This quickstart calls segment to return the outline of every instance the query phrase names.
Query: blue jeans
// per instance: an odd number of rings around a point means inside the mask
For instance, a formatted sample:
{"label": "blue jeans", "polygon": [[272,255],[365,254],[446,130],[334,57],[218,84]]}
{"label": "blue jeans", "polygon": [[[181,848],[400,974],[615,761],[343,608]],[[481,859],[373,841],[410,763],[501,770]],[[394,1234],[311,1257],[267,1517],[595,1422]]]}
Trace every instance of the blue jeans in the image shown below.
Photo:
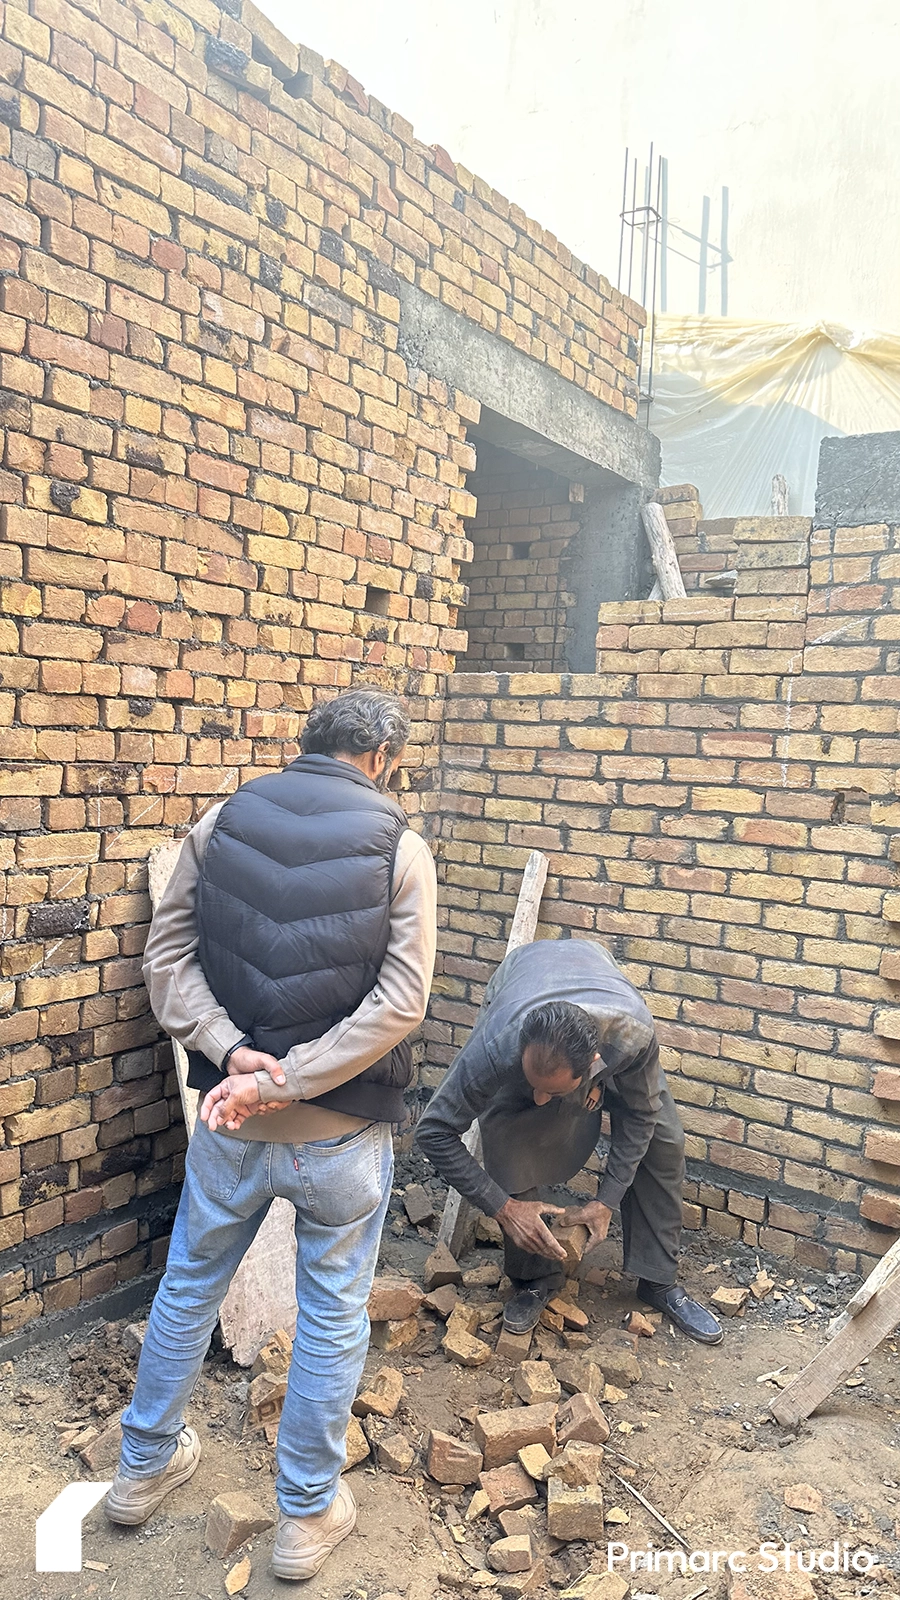
{"label": "blue jeans", "polygon": [[164,1469],[176,1449],[184,1411],[200,1371],[227,1287],[276,1195],[289,1199],[296,1208],[298,1318],[286,1396],[278,1435],[276,1493],[281,1511],[304,1517],[327,1509],[335,1496],[345,1459],[344,1436],[368,1346],[369,1324],[366,1311],[393,1174],[391,1125],[377,1122],[348,1137],[299,1145],[242,1140],[213,1133],[199,1119],[189,1144],[185,1181],[173,1230],[166,1272],[154,1300],[141,1354],[133,1399],[123,1416],[120,1470],[129,1478],[151,1477]]}

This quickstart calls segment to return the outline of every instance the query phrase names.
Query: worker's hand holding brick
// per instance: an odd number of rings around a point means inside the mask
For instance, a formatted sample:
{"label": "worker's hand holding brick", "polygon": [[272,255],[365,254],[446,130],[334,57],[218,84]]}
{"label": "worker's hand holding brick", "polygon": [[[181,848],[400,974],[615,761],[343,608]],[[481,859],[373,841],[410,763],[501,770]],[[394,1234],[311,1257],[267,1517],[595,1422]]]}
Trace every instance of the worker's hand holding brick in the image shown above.
{"label": "worker's hand holding brick", "polygon": [[590,1231],[585,1253],[606,1239],[612,1214],[612,1210],[597,1200],[584,1205],[567,1208],[562,1214],[565,1226],[583,1225]]}
{"label": "worker's hand holding brick", "polygon": [[553,1259],[565,1260],[565,1251],[550,1231],[543,1220],[544,1215],[565,1215],[563,1208],[539,1201],[528,1201],[509,1198],[496,1214],[496,1218],[507,1235],[522,1249]]}

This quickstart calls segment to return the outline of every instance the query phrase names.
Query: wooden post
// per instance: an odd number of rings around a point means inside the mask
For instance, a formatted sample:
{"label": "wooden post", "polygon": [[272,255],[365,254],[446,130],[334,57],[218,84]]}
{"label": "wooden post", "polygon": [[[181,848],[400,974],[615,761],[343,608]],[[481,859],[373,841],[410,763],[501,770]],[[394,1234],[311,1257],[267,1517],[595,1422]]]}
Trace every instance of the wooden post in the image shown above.
{"label": "wooden post", "polygon": [[641,508],[642,521],[646,532],[663,599],[686,597],[686,592],[672,536],[662,507],[656,502],[648,501]]}
{"label": "wooden post", "polygon": [[[181,849],[180,841],[170,840],[155,847],[151,850],[148,862],[148,879],[152,910],[156,910],[178,861]],[[177,1041],[171,1040],[185,1123],[189,1137],[193,1132],[197,1117],[199,1097],[197,1091],[189,1088],[187,1084],[188,1062],[185,1050]]]}
{"label": "wooden post", "polygon": [[[221,1337],[239,1366],[250,1366],[264,1343],[280,1328],[293,1335],[297,1316],[295,1277],[296,1240],[294,1233],[295,1209],[287,1199],[275,1198],[254,1240],[236,1272],[220,1309]],[[179,858],[181,843],[171,840],[152,849],[149,860],[149,887],[153,909],[157,907]],[[198,1116],[199,1094],[187,1086],[188,1060],[184,1048],[173,1039],[173,1050],[185,1121],[190,1137]]]}
{"label": "wooden post", "polygon": [[[539,910],[548,870],[548,860],[541,852],[533,851],[526,863],[506,953],[534,940],[539,914]],[[437,1236],[458,1260],[471,1244],[478,1212],[452,1188],[448,1193]],[[478,1161],[482,1160],[481,1135],[476,1121],[463,1137],[464,1148]]]}
{"label": "wooden post", "polygon": [[843,1313],[836,1317],[829,1325],[829,1333],[833,1336],[838,1333],[860,1314],[887,1281],[900,1267],[900,1238],[887,1251],[848,1303]]}

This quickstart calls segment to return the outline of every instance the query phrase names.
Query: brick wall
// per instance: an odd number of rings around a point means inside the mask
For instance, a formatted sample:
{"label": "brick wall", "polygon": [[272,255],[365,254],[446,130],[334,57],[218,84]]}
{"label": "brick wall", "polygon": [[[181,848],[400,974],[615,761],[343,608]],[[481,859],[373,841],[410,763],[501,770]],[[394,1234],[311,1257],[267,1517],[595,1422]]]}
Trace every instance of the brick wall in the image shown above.
{"label": "brick wall", "polygon": [[408,692],[416,728],[403,798],[418,820],[432,808],[441,684],[466,638],[457,625],[474,453],[465,433],[480,408],[422,371],[401,337],[400,286],[416,286],[626,416],[636,414],[635,342],[644,314],[518,209],[362,90],[345,70],[287,42],[250,3],[12,0],[0,9],[0,565],[0,848],[4,945],[0,978],[0,1332],[12,1333],[43,1312],[67,1309],[160,1264],[185,1141],[169,1053],[149,1012],[138,969],[148,915],[146,854],[247,777],[290,760],[311,698],[364,677]]}
{"label": "brick wall", "polygon": [[900,528],[809,529],[808,521],[784,518],[738,523],[742,595],[603,606],[598,676],[471,675],[450,680],[443,761],[441,959],[431,1018],[428,1084],[434,1084],[467,1030],[493,965],[502,955],[523,862],[534,846],[551,856],[542,937],[597,937],[611,949],[651,1005],[689,1143],[688,1224],[763,1245],[804,1265],[864,1268],[900,1230],[897,1181],[900,1164],[900,895],[896,891],[900,682]]}
{"label": "brick wall", "polygon": [[[515,455],[478,442],[476,470],[467,483],[477,503],[477,515],[466,524],[474,559],[461,573],[469,588],[469,600],[461,620],[467,630],[468,646],[456,663],[459,671],[507,670],[559,670],[566,665],[567,612],[574,599],[567,589],[567,550],[579,527],[579,487],[549,471],[537,469]],[[511,666],[512,661],[522,661],[523,667]]]}

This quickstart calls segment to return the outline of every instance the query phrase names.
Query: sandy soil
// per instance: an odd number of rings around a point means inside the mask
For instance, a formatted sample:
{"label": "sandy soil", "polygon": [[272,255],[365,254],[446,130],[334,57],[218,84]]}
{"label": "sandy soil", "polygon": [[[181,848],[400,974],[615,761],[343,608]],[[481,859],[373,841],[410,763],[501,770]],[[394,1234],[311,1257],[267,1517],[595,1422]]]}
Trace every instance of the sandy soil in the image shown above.
{"label": "sandy soil", "polygon": [[[778,1280],[774,1291],[727,1325],[724,1345],[706,1350],[665,1329],[639,1345],[644,1378],[607,1412],[613,1428],[604,1466],[605,1503],[629,1513],[628,1524],[609,1524],[609,1537],[640,1551],[674,1543],[611,1474],[625,1473],[697,1551],[747,1549],[755,1560],[761,1541],[790,1542],[804,1551],[839,1544],[872,1551],[880,1565],[868,1578],[815,1575],[815,1589],[822,1598],[900,1592],[900,1369],[896,1345],[889,1340],[796,1436],[779,1429],[766,1414],[776,1386],[756,1380],[777,1367],[794,1373],[824,1341],[827,1320],[848,1298],[855,1281],[793,1270],[762,1253],[688,1234],[683,1279],[704,1300],[720,1285],[748,1284],[761,1264]],[[298,1589],[268,1574],[272,1530],[222,1562],[204,1547],[205,1513],[215,1495],[228,1487],[243,1487],[274,1515],[273,1452],[263,1435],[241,1436],[247,1376],[219,1351],[208,1358],[189,1414],[203,1441],[203,1458],[193,1481],[172,1495],[142,1530],[113,1529],[98,1506],[85,1521],[81,1574],[34,1573],[34,1519],[67,1483],[97,1476],[60,1448],[60,1423],[116,1415],[127,1397],[136,1359],[123,1347],[120,1326],[101,1324],[58,1345],[23,1357],[0,1375],[0,1516],[3,1532],[3,1600],[170,1600],[225,1596],[224,1575],[247,1552],[253,1569],[244,1593],[251,1600],[299,1592],[313,1600],[375,1600],[386,1593],[424,1600],[443,1592],[439,1580],[447,1549],[475,1574],[497,1527],[483,1520],[461,1529],[470,1492],[450,1496],[424,1476],[420,1457],[406,1479],[360,1465],[349,1476],[359,1504],[359,1528],[334,1554],[316,1579]],[[512,1401],[511,1369],[496,1362],[472,1371],[448,1362],[427,1333],[414,1349],[389,1357],[371,1350],[367,1372],[391,1362],[404,1373],[405,1393],[397,1419],[410,1442],[421,1448],[432,1425],[468,1437],[471,1426],[460,1415]],[[610,1268],[605,1285],[582,1285],[580,1303],[590,1317],[592,1340],[619,1326],[633,1301],[630,1284],[615,1273],[616,1245],[611,1241],[591,1265]],[[606,1545],[578,1543],[547,1551],[542,1595],[553,1595],[588,1571],[606,1571]],[[434,1239],[404,1225],[398,1190],[382,1250],[383,1266],[416,1277]],[[701,1572],[670,1576],[641,1570],[631,1578],[633,1593],[688,1600],[706,1586],[712,1600],[725,1593],[725,1576]],[[822,1495],[823,1511],[810,1516],[786,1508],[784,1489],[809,1483]],[[413,1160],[397,1182],[426,1176]],[[499,1256],[482,1248],[466,1265]]]}

